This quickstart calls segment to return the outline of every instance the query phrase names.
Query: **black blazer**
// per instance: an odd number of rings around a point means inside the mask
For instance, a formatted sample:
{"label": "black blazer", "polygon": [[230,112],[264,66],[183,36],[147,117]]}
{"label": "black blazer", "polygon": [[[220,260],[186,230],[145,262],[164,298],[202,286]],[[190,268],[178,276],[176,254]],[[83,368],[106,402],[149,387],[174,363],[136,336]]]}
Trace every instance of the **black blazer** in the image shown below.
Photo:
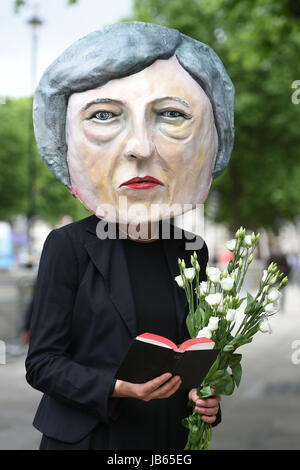
{"label": "black blazer", "polygon": [[[51,231],[45,242],[41,258],[35,291],[33,312],[31,321],[29,350],[26,360],[26,379],[32,387],[44,393],[33,422],[34,426],[47,436],[68,443],[75,443],[82,439],[98,424],[103,432],[103,448],[143,448],[139,438],[141,431],[137,426],[140,419],[147,428],[147,413],[150,420],[151,403],[165,400],[155,400],[146,403],[135,399],[111,397],[115,383],[114,375],[136,335],[135,309],[123,245],[120,239],[99,239],[96,234],[98,218],[93,215],[82,220]],[[190,267],[190,256],[193,250],[185,250],[186,233],[170,225],[180,239],[162,240],[170,271],[173,277],[179,274],[177,262],[178,257],[185,259],[186,265]],[[184,292],[174,280],[174,294],[177,318],[181,327],[181,342],[189,337],[186,329],[185,318],[188,311]],[[174,408],[184,417],[192,410],[187,407],[187,390],[178,390],[173,396]],[[206,245],[197,251],[201,272],[201,280],[205,279],[205,269],[208,257]],[[176,416],[177,429],[184,441],[186,432]],[[127,430],[131,423],[136,423],[136,429],[132,428],[129,440]]]}

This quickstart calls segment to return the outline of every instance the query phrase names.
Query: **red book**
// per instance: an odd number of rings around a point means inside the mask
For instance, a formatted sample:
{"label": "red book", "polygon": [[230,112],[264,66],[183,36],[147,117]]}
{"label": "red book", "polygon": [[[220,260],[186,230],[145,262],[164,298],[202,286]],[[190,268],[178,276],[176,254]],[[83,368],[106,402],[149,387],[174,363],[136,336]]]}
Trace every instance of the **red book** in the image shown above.
{"label": "red book", "polygon": [[184,342],[178,347],[171,341],[164,337],[150,333],[145,333],[135,338],[115,376],[118,379],[133,383],[144,383],[167,372],[171,372],[173,376],[178,374],[182,380],[180,388],[194,388],[200,386],[205,376],[214,362],[220,350],[214,348],[215,344],[212,340],[203,337],[190,339]]}

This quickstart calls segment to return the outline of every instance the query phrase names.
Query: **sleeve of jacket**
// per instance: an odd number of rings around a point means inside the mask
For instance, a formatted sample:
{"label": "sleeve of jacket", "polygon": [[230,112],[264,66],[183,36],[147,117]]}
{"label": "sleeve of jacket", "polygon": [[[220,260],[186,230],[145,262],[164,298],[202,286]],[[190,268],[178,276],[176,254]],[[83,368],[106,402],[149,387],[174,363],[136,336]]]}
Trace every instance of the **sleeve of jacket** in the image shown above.
{"label": "sleeve of jacket", "polygon": [[70,353],[70,347],[72,339],[72,312],[78,284],[78,260],[71,240],[67,233],[59,229],[51,231],[45,242],[41,257],[35,292],[34,305],[30,328],[30,341],[28,353],[25,364],[26,368],[26,379],[32,387],[56,399],[96,415],[101,422],[108,423],[110,416],[109,411],[110,397],[115,381],[112,370],[106,369],[97,369],[80,364],[72,360]]}

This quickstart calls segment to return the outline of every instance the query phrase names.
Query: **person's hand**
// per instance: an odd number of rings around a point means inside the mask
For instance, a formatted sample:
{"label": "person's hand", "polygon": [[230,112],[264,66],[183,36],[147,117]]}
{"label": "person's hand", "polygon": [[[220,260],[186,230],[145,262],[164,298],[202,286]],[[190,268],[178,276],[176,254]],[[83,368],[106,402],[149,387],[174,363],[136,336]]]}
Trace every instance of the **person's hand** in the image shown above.
{"label": "person's hand", "polygon": [[[221,396],[213,396],[211,398],[201,399],[197,396],[196,388],[190,390],[189,395],[189,399],[195,403],[195,410],[202,415],[201,419],[206,423],[211,424],[216,421],[216,415],[218,411],[219,407],[219,403],[221,399]],[[211,389],[213,395],[214,393],[214,389]]]}
{"label": "person's hand", "polygon": [[154,379],[142,384],[134,384],[129,382],[118,380],[116,381],[115,386],[112,397],[127,397],[136,398],[147,402],[154,399],[160,399],[167,398],[174,394],[178,389],[181,383],[181,380],[179,376],[172,377],[172,373],[166,373]]}

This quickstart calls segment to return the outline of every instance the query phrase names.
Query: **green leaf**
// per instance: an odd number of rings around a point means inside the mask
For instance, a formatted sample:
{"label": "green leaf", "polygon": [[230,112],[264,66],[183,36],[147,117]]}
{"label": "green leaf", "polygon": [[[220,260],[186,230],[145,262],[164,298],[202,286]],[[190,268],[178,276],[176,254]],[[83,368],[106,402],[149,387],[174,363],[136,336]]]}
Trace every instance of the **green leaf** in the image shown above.
{"label": "green leaf", "polygon": [[202,328],[202,325],[204,326],[205,312],[201,307],[202,306],[198,305],[195,311],[195,318],[198,324],[200,324]]}
{"label": "green leaf", "polygon": [[211,367],[208,372],[204,380],[204,383],[207,383],[209,380],[214,374],[218,369],[220,361],[220,355],[219,353],[216,359]]}
{"label": "green leaf", "polygon": [[195,331],[193,316],[191,313],[189,313],[186,318],[186,325],[189,333],[192,339],[195,335]]}
{"label": "green leaf", "polygon": [[242,345],[252,342],[252,339],[254,338],[250,338],[246,336],[241,335],[237,335],[232,341],[232,345],[233,343],[236,349]]}
{"label": "green leaf", "polygon": [[242,354],[240,354],[234,353],[236,354],[231,354],[228,358],[228,363],[230,366],[230,367],[240,363],[242,358]]}
{"label": "green leaf", "polygon": [[199,389],[198,387],[197,392],[197,393],[200,398],[207,398],[212,396],[211,389],[210,385],[206,385]]}
{"label": "green leaf", "polygon": [[237,364],[231,367],[232,373],[233,378],[236,385],[238,387],[240,383],[242,375],[242,368],[240,364]]}
{"label": "green leaf", "polygon": [[210,387],[214,388],[215,392],[216,395],[220,394],[221,395],[231,395],[233,392],[235,384],[233,379],[229,372],[225,370],[219,370],[215,372],[215,373],[210,379],[209,384],[210,382]]}

